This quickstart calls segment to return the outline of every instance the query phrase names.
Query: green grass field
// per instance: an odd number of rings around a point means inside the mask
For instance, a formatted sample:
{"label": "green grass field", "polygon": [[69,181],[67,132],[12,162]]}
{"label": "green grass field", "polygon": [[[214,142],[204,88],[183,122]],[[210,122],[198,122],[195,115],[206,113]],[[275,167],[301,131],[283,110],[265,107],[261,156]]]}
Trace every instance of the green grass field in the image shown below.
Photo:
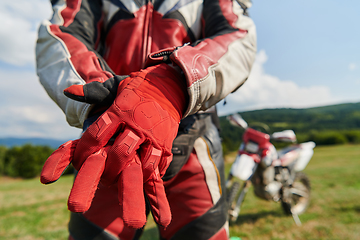
{"label": "green grass field", "polygon": [[[315,148],[315,154],[305,171],[311,180],[312,188],[312,199],[308,210],[300,218],[303,226],[297,226],[292,218],[283,214],[279,203],[269,202],[255,198],[251,190],[246,198],[238,222],[230,227],[230,236],[237,236],[243,239],[284,239],[288,240],[295,239],[360,239],[360,183],[359,179],[360,167],[360,145],[339,145],[341,146],[321,147]],[[65,176],[52,185],[47,186],[41,185],[38,179],[25,180],[5,178],[0,178],[0,239],[13,240],[11,239],[36,240],[67,239],[67,226],[69,214],[66,206],[67,198],[73,180],[71,176]],[[141,240],[158,239],[157,231],[154,222],[150,221]],[[232,159],[231,155],[226,159]]]}

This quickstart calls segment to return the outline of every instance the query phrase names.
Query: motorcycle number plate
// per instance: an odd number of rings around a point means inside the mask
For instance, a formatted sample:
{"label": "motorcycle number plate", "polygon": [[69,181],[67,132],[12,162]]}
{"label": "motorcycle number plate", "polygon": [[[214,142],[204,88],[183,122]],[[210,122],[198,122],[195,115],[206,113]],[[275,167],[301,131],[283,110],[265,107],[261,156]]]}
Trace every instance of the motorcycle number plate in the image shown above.
{"label": "motorcycle number plate", "polygon": [[238,155],[233,164],[230,171],[232,175],[242,180],[246,180],[250,178],[254,171],[255,163],[252,157],[248,155],[244,154],[240,154],[242,155]]}

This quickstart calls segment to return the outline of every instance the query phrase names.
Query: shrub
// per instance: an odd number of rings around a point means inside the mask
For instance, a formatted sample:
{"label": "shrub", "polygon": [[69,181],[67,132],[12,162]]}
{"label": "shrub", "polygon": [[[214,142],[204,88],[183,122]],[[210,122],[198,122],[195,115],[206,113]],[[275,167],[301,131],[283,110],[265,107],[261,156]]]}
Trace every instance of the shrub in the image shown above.
{"label": "shrub", "polygon": [[5,156],[7,149],[5,146],[0,146],[0,176],[4,174],[5,160]]}
{"label": "shrub", "polygon": [[39,175],[41,171],[43,165],[45,161],[50,155],[53,151],[53,149],[47,146],[33,146],[28,144],[21,147],[17,146],[10,148],[5,154],[4,160],[5,170],[5,174],[9,176],[14,177],[31,178]]}
{"label": "shrub", "polygon": [[315,133],[314,132],[310,134],[310,140],[315,142],[318,145],[326,145],[343,144],[348,142],[347,138],[342,133],[333,131],[327,131],[323,132],[319,132]]}
{"label": "shrub", "polygon": [[358,130],[349,130],[351,131],[346,131],[344,132],[344,136],[347,138],[348,142],[353,143],[360,143],[360,131]]}
{"label": "shrub", "polygon": [[230,152],[235,151],[239,148],[241,141],[241,135],[240,138],[236,140],[232,140],[228,138],[226,138],[222,139],[222,143],[223,153],[225,155],[229,153]]}

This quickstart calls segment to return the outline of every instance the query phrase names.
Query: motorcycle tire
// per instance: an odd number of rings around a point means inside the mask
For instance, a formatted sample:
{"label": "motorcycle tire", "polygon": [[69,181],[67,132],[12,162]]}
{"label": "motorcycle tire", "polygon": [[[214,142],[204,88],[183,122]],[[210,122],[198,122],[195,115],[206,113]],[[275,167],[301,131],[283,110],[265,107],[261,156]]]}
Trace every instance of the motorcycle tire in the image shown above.
{"label": "motorcycle tire", "polygon": [[227,198],[226,198],[228,206],[228,209],[231,209],[232,207],[232,205],[236,197],[237,196],[240,189],[240,183],[238,182],[234,182],[230,188],[229,189],[229,190],[227,194]]}
{"label": "motorcycle tire", "polygon": [[310,194],[311,190],[310,181],[306,174],[302,172],[297,172],[293,183],[290,187],[290,195],[287,199],[283,196],[281,200],[282,209],[286,215],[290,215],[295,214],[299,215],[303,213],[307,208],[309,204],[310,200]]}

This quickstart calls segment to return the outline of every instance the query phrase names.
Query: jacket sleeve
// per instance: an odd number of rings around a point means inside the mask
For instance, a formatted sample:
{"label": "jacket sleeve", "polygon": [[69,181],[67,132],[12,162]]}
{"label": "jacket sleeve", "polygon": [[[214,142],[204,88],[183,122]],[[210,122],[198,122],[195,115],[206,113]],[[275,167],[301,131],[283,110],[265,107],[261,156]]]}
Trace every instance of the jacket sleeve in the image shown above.
{"label": "jacket sleeve", "polygon": [[185,74],[189,96],[189,105],[185,115],[193,114],[200,110],[206,110],[240,87],[245,82],[248,77],[254,61],[256,53],[256,30],[253,21],[244,13],[244,9],[241,6],[240,0],[204,0],[203,7],[203,34],[204,38],[191,45],[184,46],[174,51],[170,57],[173,62],[180,67]]}
{"label": "jacket sleeve", "polygon": [[37,72],[40,81],[48,94],[63,111],[69,124],[76,127],[81,127],[91,109],[91,105],[75,101],[68,98],[63,94],[63,90],[68,87],[75,84],[83,84],[93,81],[98,81],[103,82],[114,75],[103,59],[99,56],[95,50],[100,36],[100,27],[102,16],[102,0],[91,1],[79,0],[52,0],[53,14],[51,21],[43,21],[40,26],[38,32],[38,37],[36,45],[36,56]]}

